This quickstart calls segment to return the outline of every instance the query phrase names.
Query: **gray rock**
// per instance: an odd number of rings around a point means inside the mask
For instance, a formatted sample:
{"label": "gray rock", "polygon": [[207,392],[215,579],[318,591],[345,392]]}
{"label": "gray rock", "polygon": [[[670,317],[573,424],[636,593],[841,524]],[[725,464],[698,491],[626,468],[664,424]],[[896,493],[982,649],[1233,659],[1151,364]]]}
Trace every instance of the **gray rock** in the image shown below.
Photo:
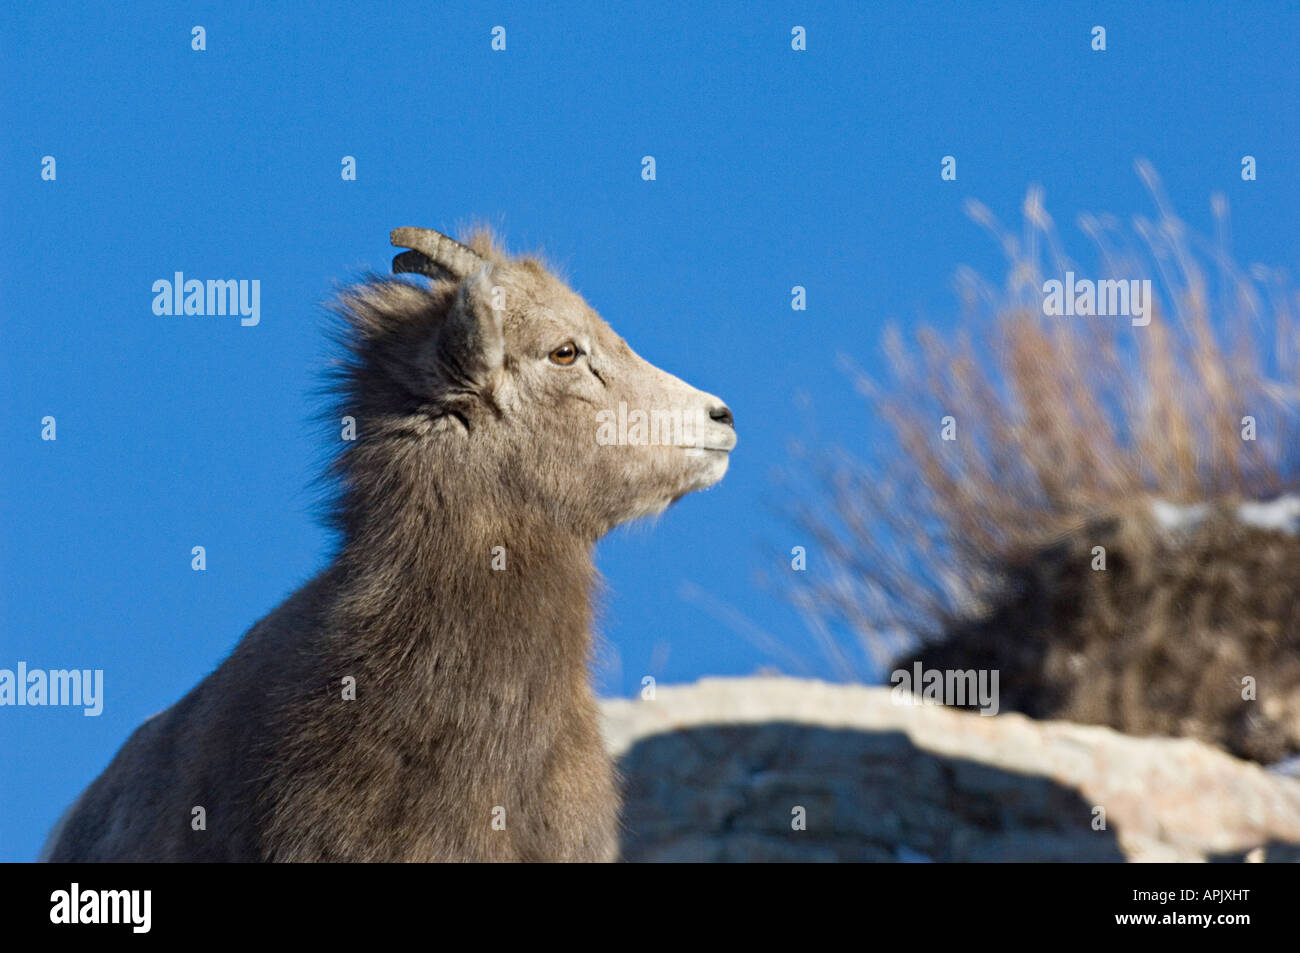
{"label": "gray rock", "polygon": [[1300,781],[1190,739],[1128,737],[1107,728],[1036,721],[1014,713],[988,717],[955,709],[894,705],[889,690],[784,678],[705,679],[691,686],[659,687],[654,701],[602,701],[607,744],[618,760],[625,787],[623,858],[630,861],[1191,861],[1294,860],[1300,857]]}

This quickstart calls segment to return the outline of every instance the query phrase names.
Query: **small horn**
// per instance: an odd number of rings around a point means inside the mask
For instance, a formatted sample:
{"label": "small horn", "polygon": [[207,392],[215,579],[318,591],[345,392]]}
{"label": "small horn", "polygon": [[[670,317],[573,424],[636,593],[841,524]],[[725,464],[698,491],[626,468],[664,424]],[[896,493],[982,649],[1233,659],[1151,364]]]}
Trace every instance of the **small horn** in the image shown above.
{"label": "small horn", "polygon": [[393,229],[390,236],[391,245],[412,250],[395,256],[392,266],[394,273],[419,273],[437,279],[448,277],[458,280],[465,278],[479,268],[485,261],[478,253],[449,237],[431,229],[411,227]]}

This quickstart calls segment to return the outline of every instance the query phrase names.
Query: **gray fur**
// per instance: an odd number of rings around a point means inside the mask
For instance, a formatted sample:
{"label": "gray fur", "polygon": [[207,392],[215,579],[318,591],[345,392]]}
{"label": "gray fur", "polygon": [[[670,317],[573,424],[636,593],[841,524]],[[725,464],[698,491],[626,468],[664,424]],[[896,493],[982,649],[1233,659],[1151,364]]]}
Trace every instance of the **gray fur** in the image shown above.
{"label": "gray fur", "polygon": [[[468,243],[488,263],[467,277],[418,285],[375,277],[344,292],[338,303],[349,358],[338,377],[336,414],[356,417],[359,439],[344,443],[333,470],[339,488],[332,518],[342,540],[331,565],[250,629],[229,658],[174,706],[140,726],[52,832],[47,859],[65,861],[256,861],[611,860],[617,855],[617,797],[612,766],[603,748],[589,678],[591,600],[599,579],[590,558],[594,541],[618,523],[660,511],[678,497],[721,480],[735,436],[729,411],[718,401],[645,362],[573,291],[533,259],[510,259],[481,234]],[[634,408],[703,409],[709,418],[695,451],[675,446],[601,446],[596,439],[596,413],[623,402]],[[566,367],[547,357],[570,340],[586,353]],[[344,677],[356,679],[356,701],[343,700]],[[193,830],[194,808],[206,811],[206,830]],[[504,549],[505,570],[493,569],[493,547]]]}

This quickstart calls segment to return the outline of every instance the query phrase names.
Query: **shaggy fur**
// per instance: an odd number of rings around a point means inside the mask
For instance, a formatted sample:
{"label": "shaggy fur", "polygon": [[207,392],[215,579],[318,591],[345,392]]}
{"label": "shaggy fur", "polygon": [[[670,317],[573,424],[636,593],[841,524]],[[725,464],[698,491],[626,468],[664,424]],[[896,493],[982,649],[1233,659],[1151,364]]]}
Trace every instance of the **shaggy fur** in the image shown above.
{"label": "shaggy fur", "polygon": [[[331,565],[250,630],[227,661],[176,705],[142,725],[59,824],[46,855],[52,860],[399,861],[492,860],[610,860],[616,856],[617,795],[588,680],[594,541],[616,524],[664,509],[673,499],[721,480],[735,439],[730,412],[718,401],[640,359],[581,298],[533,259],[509,259],[484,235],[470,242],[489,264],[467,277],[423,286],[375,277],[341,295],[337,310],[346,319],[348,359],[338,377],[339,414],[356,417],[358,440],[345,444],[333,470],[340,487],[333,515],[342,543]],[[683,446],[601,446],[596,439],[596,412],[630,406],[702,410],[708,421],[695,450]],[[547,357],[569,341],[583,353],[566,367]],[[206,830],[191,829],[195,806],[206,810]],[[356,700],[343,699],[344,678],[356,678]],[[493,568],[495,546],[503,548],[505,569]]]}

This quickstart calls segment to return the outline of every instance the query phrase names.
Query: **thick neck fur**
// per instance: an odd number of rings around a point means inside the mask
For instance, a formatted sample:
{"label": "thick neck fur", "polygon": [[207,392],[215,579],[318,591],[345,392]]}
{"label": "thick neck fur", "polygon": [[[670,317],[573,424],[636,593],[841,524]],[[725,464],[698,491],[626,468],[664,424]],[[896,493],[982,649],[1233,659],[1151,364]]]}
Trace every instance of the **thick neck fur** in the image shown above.
{"label": "thick neck fur", "polygon": [[480,688],[501,692],[517,689],[538,690],[542,681],[585,674],[594,573],[590,541],[555,526],[537,509],[506,502],[505,493],[494,493],[486,475],[453,457],[411,467],[401,460],[354,479],[348,501],[351,529],[332,570],[340,590],[335,617],[353,631],[340,631],[340,652],[355,653],[359,631],[366,651],[386,663],[421,655],[465,666],[464,674],[498,678]]}
{"label": "thick neck fur", "polygon": [[[424,846],[394,814],[417,812],[474,830],[498,804],[523,811],[518,799],[540,783],[558,738],[595,714],[587,673],[592,589],[596,581],[589,541],[561,531],[524,507],[503,505],[476,469],[421,452],[426,465],[415,464],[419,443],[375,440],[343,473],[345,541],[333,565],[318,581],[326,607],[318,633],[300,657],[310,692],[290,688],[298,714],[277,755],[289,769],[274,788],[274,817],[287,819],[267,833],[270,853],[288,859],[348,856],[429,858],[446,847],[437,839]],[[343,679],[356,679],[356,701],[342,700]]]}

